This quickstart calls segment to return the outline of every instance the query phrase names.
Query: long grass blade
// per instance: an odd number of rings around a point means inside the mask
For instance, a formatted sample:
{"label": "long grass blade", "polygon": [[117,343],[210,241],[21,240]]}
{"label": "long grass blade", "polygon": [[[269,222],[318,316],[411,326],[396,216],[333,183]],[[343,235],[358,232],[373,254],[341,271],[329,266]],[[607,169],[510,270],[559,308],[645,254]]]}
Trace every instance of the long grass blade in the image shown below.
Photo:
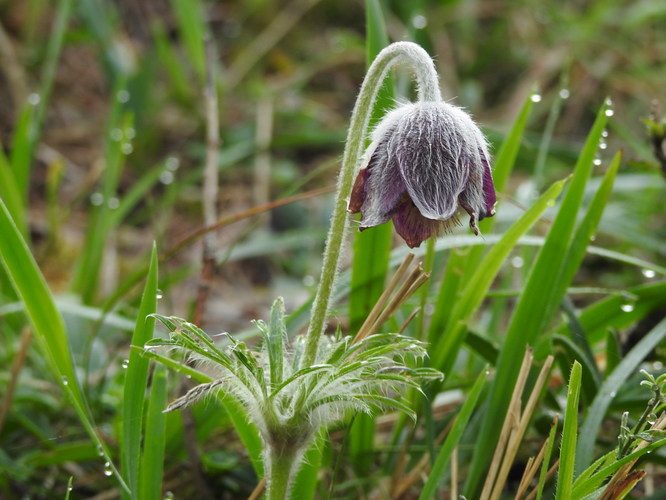
{"label": "long grass blade", "polygon": [[[139,499],[140,452],[143,430],[144,402],[147,388],[149,360],[141,355],[137,349],[130,349],[123,392],[121,462],[123,475],[127,480],[132,493],[132,498]],[[150,261],[150,266],[131,342],[132,346],[141,348],[153,337],[155,318],[151,315],[155,314],[157,303],[157,280],[158,270],[156,246],[153,245]]]}
{"label": "long grass blade", "polygon": [[576,444],[578,428],[578,420],[579,402],[582,368],[578,362],[574,362],[570,376],[567,395],[567,401],[564,419],[564,425],[561,443],[560,456],[560,464],[557,485],[556,495],[555,500],[571,500],[576,456]]}
{"label": "long grass blade", "polygon": [[165,366],[156,365],[152,378],[151,386],[146,413],[146,423],[144,435],[143,450],[141,455],[137,493],[133,497],[142,500],[161,500],[165,451],[166,415],[163,411],[167,402],[167,386],[168,372]]}

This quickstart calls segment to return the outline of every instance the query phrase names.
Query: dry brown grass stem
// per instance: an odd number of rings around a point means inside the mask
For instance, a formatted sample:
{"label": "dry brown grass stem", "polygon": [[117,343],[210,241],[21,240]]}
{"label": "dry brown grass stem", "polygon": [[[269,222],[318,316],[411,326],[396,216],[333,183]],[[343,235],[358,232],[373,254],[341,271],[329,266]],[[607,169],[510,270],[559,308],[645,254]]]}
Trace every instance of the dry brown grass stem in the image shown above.
{"label": "dry brown grass stem", "polygon": [[[545,480],[547,481],[551,478],[553,477],[559,466],[559,459],[554,462],[554,463],[548,470]],[[538,486],[535,486],[531,492],[526,498],[525,500],[534,500],[537,494],[538,490]]]}
{"label": "dry brown grass stem", "polygon": [[266,483],[266,479],[262,478],[258,483],[254,490],[253,491],[250,495],[247,500],[259,500],[263,494],[265,489]]}
{"label": "dry brown grass stem", "polygon": [[5,391],[0,408],[0,434],[7,415],[12,404],[13,398],[20,373],[25,363],[28,349],[32,339],[32,330],[29,328],[24,328],[21,334],[20,343],[12,364],[8,384]]}
{"label": "dry brown grass stem", "polygon": [[[520,500],[527,491],[532,480],[541,466],[546,450],[549,444],[549,437],[544,442],[539,452],[536,457],[530,457],[527,464],[516,493],[515,500]],[[558,416],[557,415],[553,421],[553,425],[557,425]]]}
{"label": "dry brown grass stem", "polygon": [[458,447],[456,446],[453,450],[451,458],[451,471],[450,488],[451,492],[450,496],[451,500],[458,500],[459,496],[458,495]]}
{"label": "dry brown grass stem", "polygon": [[424,272],[420,263],[407,275],[408,269],[413,260],[414,255],[410,253],[405,258],[392,278],[356,335],[352,343],[357,343],[369,335],[377,331],[381,326],[429,277],[429,274]]}
{"label": "dry brown grass stem", "polygon": [[[525,353],[500,435],[480,498],[484,500],[495,500],[499,499],[506,482],[511,467],[517,454],[520,445],[549,374],[554,358],[550,355],[545,361],[524,408],[522,408],[521,400],[533,360],[532,348],[528,348]],[[531,460],[525,475],[530,476],[524,487],[526,489],[539,466],[545,449],[545,445],[537,460]]]}

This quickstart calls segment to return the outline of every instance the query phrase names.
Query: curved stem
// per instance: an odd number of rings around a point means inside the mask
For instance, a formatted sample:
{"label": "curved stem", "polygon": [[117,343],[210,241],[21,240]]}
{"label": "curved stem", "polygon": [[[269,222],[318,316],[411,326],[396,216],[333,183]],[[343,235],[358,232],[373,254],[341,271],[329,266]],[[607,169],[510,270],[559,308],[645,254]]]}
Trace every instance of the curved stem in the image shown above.
{"label": "curved stem", "polygon": [[363,153],[368,125],[376,96],[389,69],[398,63],[405,63],[411,66],[415,73],[418,101],[441,101],[438,78],[433,61],[424,49],[412,42],[398,42],[388,46],[380,52],[368,70],[353,110],[339,177],[335,202],[323,260],[321,277],[313,305],[307,334],[305,351],[301,361],[301,368],[312,365],[315,361],[318,343],[325,326],[329,306],[339,265],[340,252],[348,227],[347,206],[357,168]]}

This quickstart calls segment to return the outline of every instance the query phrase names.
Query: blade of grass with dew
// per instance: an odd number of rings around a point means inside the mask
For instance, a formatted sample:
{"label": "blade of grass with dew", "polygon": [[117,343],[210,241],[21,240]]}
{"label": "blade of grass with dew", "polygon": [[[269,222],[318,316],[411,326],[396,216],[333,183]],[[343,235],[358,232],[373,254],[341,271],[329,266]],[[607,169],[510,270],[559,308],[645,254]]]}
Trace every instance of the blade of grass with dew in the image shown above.
{"label": "blade of grass with dew", "polygon": [[568,255],[575,224],[583,199],[585,187],[593,168],[593,160],[606,125],[608,107],[606,102],[600,109],[576,164],[572,178],[544,245],[540,250],[528,276],[527,282],[512,316],[498,361],[497,372],[490,395],[489,405],[482,422],[479,436],[465,488],[465,496],[475,497],[490,459],[487,449],[494,447],[499,435],[495,422],[502,420],[508,408],[510,396],[509,392],[500,388],[511,388],[518,374],[519,362],[528,344],[533,344],[552,318],[545,313],[554,311],[551,302],[559,303],[562,297],[556,297],[554,291],[561,290],[560,279]]}
{"label": "blade of grass with dew", "polygon": [[578,444],[576,469],[579,474],[591,463],[597,436],[608,407],[619,389],[632,374],[649,353],[666,337],[666,318],[659,323],[648,333],[626,354],[622,360],[609,376],[605,379],[596,396],[589,408],[581,429],[581,436]]}
{"label": "blade of grass with dew", "polygon": [[171,0],[171,6],[173,10],[181,37],[187,53],[187,58],[192,66],[195,73],[202,83],[205,81],[206,68],[206,61],[204,41],[207,31],[203,16],[203,7],[199,0]]}
{"label": "blade of grass with dew", "polygon": [[3,236],[0,240],[0,258],[18,294],[25,305],[25,310],[34,330],[36,340],[52,373],[69,399],[88,434],[108,462],[122,488],[127,489],[126,484],[111,462],[108,451],[98,434],[89,414],[84,396],[79,385],[69,347],[63,319],[58,311],[48,286],[25,242],[2,200],[0,198],[0,232]]}
{"label": "blade of grass with dew", "polygon": [[40,79],[41,83],[39,94],[30,97],[23,110],[16,129],[12,146],[11,161],[16,183],[24,205],[27,204],[28,191],[33,157],[41,134],[41,130],[47,106],[49,102],[59,58],[62,49],[65,32],[71,13],[73,0],[59,0],[57,6],[50,36],[47,44],[45,58]]}
{"label": "blade of grass with dew", "polygon": [[[126,140],[129,136],[133,120],[131,114],[123,110],[125,104],[114,97],[108,125],[105,152],[105,168],[99,191],[93,195],[99,199],[90,199],[93,205],[91,214],[89,218],[89,229],[84,249],[73,279],[72,288],[74,292],[81,295],[84,304],[92,303],[96,293],[103,260],[104,249],[107,244],[109,231],[113,229],[112,223],[114,222],[113,211],[118,208],[117,189],[124,164]],[[119,81],[112,92],[113,97],[125,90],[125,81]]]}
{"label": "blade of grass with dew", "polygon": [[162,411],[166,408],[168,391],[167,390],[168,372],[165,366],[157,364],[153,373],[146,414],[146,423],[138,477],[138,486],[137,493],[132,497],[142,500],[160,500],[161,497],[164,468],[166,421],[167,415]]}
{"label": "blade of grass with dew", "polygon": [[490,250],[465,285],[451,312],[447,329],[439,338],[430,355],[434,367],[438,368],[445,374],[449,373],[456,359],[466,331],[465,323],[470,320],[473,313],[481,304],[501,267],[521,236],[525,234],[559,195],[567,181],[563,180],[555,183],[509,228],[501,238]]}
{"label": "blade of grass with dew", "polygon": [[578,428],[578,420],[579,402],[582,368],[578,362],[574,362],[570,375],[567,394],[567,402],[565,411],[563,432],[561,441],[559,470],[555,500],[571,500],[576,456],[576,444]]}
{"label": "blade of grass with dew", "polygon": [[[428,331],[428,340],[432,345],[436,344],[442,332],[447,327],[447,322],[458,295],[466,282],[466,276],[474,271],[486,248],[482,246],[464,252],[455,250],[450,252],[438,295],[434,312]],[[502,193],[513,169],[525,128],[533,106],[533,102],[529,96],[524,103],[522,108],[509,133],[504,140],[494,161],[493,180],[497,191]],[[495,219],[489,218],[481,222],[480,228],[482,233],[490,232]]]}
{"label": "blade of grass with dew", "polygon": [[458,444],[465,430],[478,401],[488,376],[487,368],[482,373],[478,376],[458,414],[452,427],[440,449],[419,497],[419,500],[426,500],[435,497],[436,492],[454,449]]}
{"label": "blade of grass with dew", "polygon": [[[382,293],[389,264],[393,228],[392,223],[379,226],[370,231],[356,232],[353,242],[353,259],[351,267],[351,278],[349,300],[349,315],[350,333],[355,334]],[[368,458],[372,452],[375,432],[374,417],[361,413],[354,419],[349,431],[349,453],[361,473],[368,472],[370,464]],[[381,5],[378,0],[365,0],[366,22],[366,60],[368,67],[381,50],[388,45],[389,41]],[[377,96],[371,119],[371,124],[375,123],[386,111],[391,106],[393,97],[393,84],[391,78],[387,78],[383,87]]]}
{"label": "blade of grass with dew", "polygon": [[[121,459],[121,470],[128,483],[132,493],[131,497],[137,499],[139,490],[140,456],[143,428],[144,402],[147,388],[149,360],[141,356],[137,349],[130,349],[123,389],[122,424]],[[156,312],[157,302],[158,277],[157,246],[153,244],[150,260],[150,265],[130,345],[140,348],[153,337],[155,318],[151,315]],[[131,498],[126,493],[122,498]]]}

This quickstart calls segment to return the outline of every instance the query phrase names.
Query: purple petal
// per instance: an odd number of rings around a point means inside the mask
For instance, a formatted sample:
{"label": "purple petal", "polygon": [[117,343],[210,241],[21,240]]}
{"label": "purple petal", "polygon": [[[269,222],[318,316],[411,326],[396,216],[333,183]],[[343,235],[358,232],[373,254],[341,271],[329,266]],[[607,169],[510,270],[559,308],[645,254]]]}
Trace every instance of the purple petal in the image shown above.
{"label": "purple petal", "polygon": [[406,195],[401,201],[392,217],[396,231],[405,241],[410,248],[418,247],[425,240],[442,232],[446,225],[443,221],[434,220],[423,217],[419,210]]}
{"label": "purple petal", "polygon": [[480,213],[480,219],[481,219],[495,215],[496,194],[492,177],[490,166],[486,156],[482,151],[481,158],[484,167],[483,172],[483,190],[484,206],[485,212]]}

